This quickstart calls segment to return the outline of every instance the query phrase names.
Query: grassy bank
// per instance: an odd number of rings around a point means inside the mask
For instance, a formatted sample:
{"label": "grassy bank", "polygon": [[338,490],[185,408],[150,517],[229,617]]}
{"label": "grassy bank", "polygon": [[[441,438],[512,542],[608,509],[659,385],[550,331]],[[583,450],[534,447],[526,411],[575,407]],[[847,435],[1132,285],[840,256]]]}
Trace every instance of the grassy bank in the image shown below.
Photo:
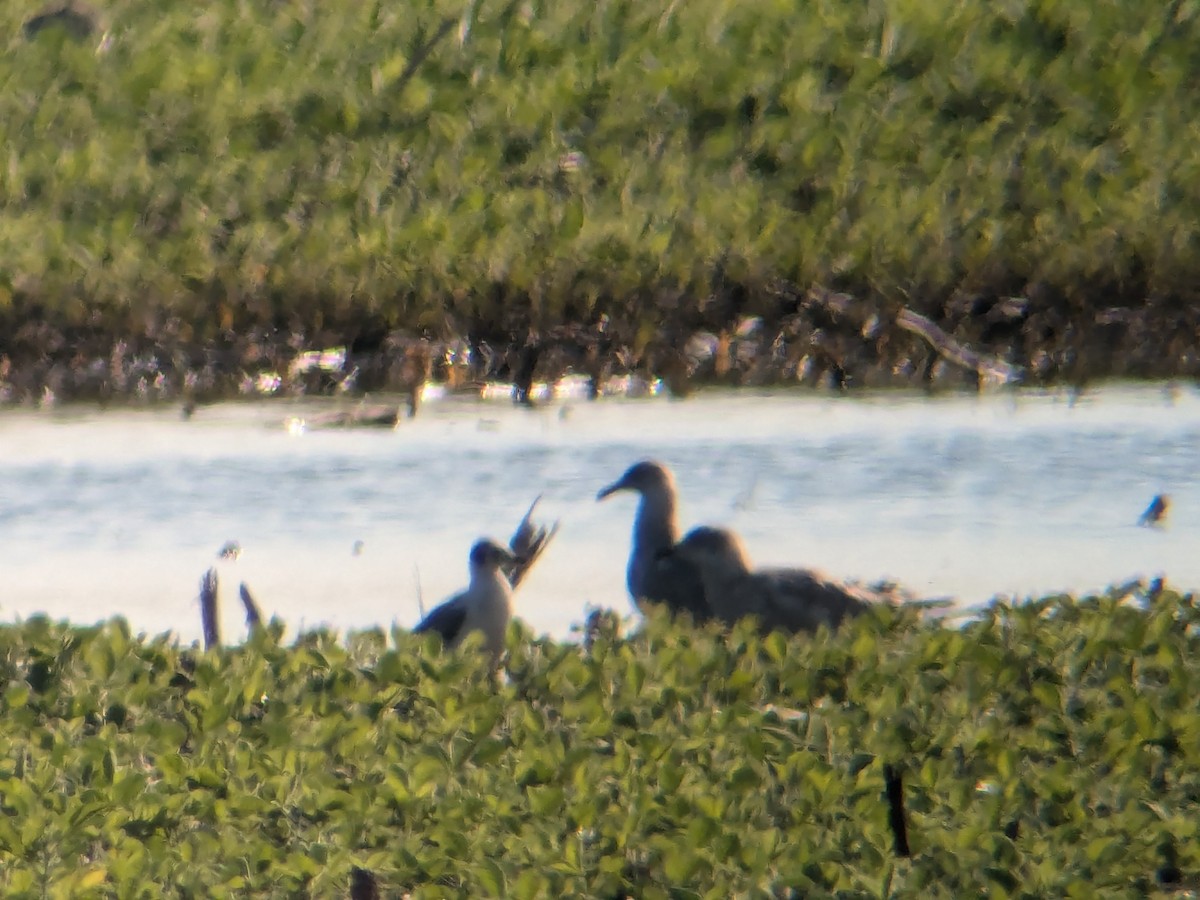
{"label": "grassy bank", "polygon": [[[1197,614],[1189,599],[1167,593],[1149,614],[1109,599],[1056,598],[994,611],[959,631],[882,613],[833,636],[761,639],[745,628],[725,639],[656,620],[630,639],[606,630],[589,649],[511,634],[508,679],[494,684],[470,653],[441,657],[406,634],[308,634],[287,647],[266,636],[240,648],[207,654],[131,634],[121,621],[80,629],[36,620],[0,629],[0,888],[12,896],[344,896],[356,867],[370,872],[387,895],[721,897],[736,896],[1139,896],[1196,882],[1200,852],[1192,838],[1200,795],[1200,717],[1195,708]],[[899,857],[886,794],[889,775],[900,777],[910,857]]]}
{"label": "grassy bank", "polygon": [[1193,59],[1199,19],[1187,4],[1150,5],[1123,0],[1092,9],[1055,1],[965,6],[948,0],[839,3],[618,2],[367,2],[346,10],[306,2],[161,4],[116,0],[96,5],[96,31],[79,42],[50,28],[27,40],[20,29],[41,4],[20,0],[0,8],[0,112],[7,136],[0,186],[0,351],[16,356],[46,340],[31,324],[177,346],[257,329],[370,342],[394,327],[447,335],[522,335],[526,329],[607,320],[634,345],[659,326],[723,328],[743,314],[786,317],[811,284],[843,289],[882,307],[903,302],[945,324],[982,317],[999,296],[1024,295],[1031,304],[1004,327],[1033,339],[1067,340],[1101,308],[1152,304],[1158,329],[1190,306],[1198,282],[1196,142],[1200,129]]}

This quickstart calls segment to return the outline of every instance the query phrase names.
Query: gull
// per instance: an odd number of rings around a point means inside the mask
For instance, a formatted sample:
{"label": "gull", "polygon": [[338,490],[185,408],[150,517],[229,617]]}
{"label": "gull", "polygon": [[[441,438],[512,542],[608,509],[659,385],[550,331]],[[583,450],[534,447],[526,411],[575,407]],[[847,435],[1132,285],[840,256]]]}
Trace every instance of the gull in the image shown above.
{"label": "gull", "polygon": [[[598,500],[625,489],[640,494],[627,573],[627,586],[636,603],[658,602],[675,611],[688,611],[698,623],[714,620],[730,625],[748,616],[757,617],[764,631],[811,632],[823,625],[833,629],[846,619],[861,614],[877,603],[895,604],[903,592],[896,589],[876,589],[843,582],[812,569],[794,568],[753,569],[741,540],[730,530],[708,526],[695,527],[680,541],[676,513],[676,490],[673,475],[663,464],[649,460],[633,464],[618,480],[598,493]],[[944,601],[913,601],[910,606],[934,609],[948,604]]]}
{"label": "gull", "polygon": [[627,587],[633,601],[641,608],[644,603],[661,603],[674,612],[687,611],[699,622],[712,618],[712,612],[705,598],[704,585],[700,571],[694,561],[674,554],[679,532],[676,514],[676,491],[674,477],[666,466],[654,460],[643,460],[629,467],[617,481],[599,491],[596,500],[602,500],[618,492],[631,491],[640,495],[633,528],[632,546],[627,569]]}
{"label": "gull", "polygon": [[466,589],[437,606],[413,629],[413,633],[436,632],[450,649],[458,647],[471,632],[478,631],[483,635],[485,648],[497,661],[504,651],[506,630],[512,617],[512,587],[503,568],[516,562],[514,556],[507,549],[488,539],[480,539],[472,546],[469,557],[469,583]]}
{"label": "gull", "polygon": [[748,616],[756,617],[764,631],[816,631],[822,624],[834,630],[846,619],[864,613],[875,603],[888,602],[888,594],[833,579],[816,570],[797,568],[769,568],[753,570],[741,541],[729,531],[700,526],[687,534],[672,553],[700,571],[705,595],[715,617],[728,625]]}

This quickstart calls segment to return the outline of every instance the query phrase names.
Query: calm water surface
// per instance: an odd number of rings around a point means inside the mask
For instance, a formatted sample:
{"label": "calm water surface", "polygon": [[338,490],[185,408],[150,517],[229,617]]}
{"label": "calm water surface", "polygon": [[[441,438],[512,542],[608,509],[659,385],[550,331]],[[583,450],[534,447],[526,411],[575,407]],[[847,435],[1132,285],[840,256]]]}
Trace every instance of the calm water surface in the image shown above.
{"label": "calm water surface", "polygon": [[[582,402],[528,411],[504,403],[457,399],[429,405],[394,431],[288,431],[284,422],[331,406],[280,400],[203,408],[188,422],[173,408],[125,411],[0,411],[0,620],[43,613],[84,623],[123,614],[137,631],[174,631],[185,641],[199,637],[198,579],[227,540],[238,540],[246,551],[237,562],[221,561],[223,636],[236,641],[244,632],[235,585],[246,580],[264,609],[294,627],[327,624],[340,629],[416,622],[418,582],[427,607],[465,584],[468,546],[481,534],[507,539],[529,502],[541,492],[540,516],[562,519],[562,532],[517,594],[518,613],[537,630],[564,637],[592,604],[631,613],[623,579],[635,498],[618,495],[598,505],[594,494],[638,458],[655,455],[673,466],[680,484],[682,524],[716,523],[740,530],[757,564],[807,564],[844,577],[898,579],[920,594],[953,596],[966,608],[996,596],[1094,590],[1132,577],[1162,574],[1179,587],[1200,587],[1200,395],[1190,388],[1171,394],[1160,386],[1111,386],[1069,404],[1065,394],[1031,392],[936,399],[893,393],[834,398],[799,392],[708,392],[682,403],[661,399]],[[1158,491],[1173,496],[1166,529],[1137,528],[1135,519]]]}

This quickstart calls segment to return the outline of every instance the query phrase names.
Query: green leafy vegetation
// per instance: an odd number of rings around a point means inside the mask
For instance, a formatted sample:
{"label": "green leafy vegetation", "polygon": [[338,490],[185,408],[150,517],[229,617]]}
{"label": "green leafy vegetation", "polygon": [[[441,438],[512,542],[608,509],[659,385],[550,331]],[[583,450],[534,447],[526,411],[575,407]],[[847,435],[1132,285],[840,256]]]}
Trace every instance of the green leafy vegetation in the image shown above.
{"label": "green leafy vegetation", "polygon": [[[1138,896],[1188,883],[1200,873],[1200,848],[1193,838],[1200,797],[1200,714],[1195,705],[1199,614],[1187,598],[1167,592],[1147,612],[1111,598],[1054,598],[992,609],[958,629],[884,609],[835,634],[760,637],[749,625],[724,635],[654,618],[630,638],[608,625],[585,645],[540,640],[514,626],[506,674],[495,678],[477,653],[446,654],[404,632],[308,633],[284,647],[277,623],[239,648],[204,653],[161,637],[134,637],[120,619],[85,629],[38,618],[0,629],[0,885],[6,896],[344,896],[356,867],[371,872],[389,895],[718,897],[741,896]],[[896,857],[884,790],[889,771],[902,777],[911,857]]]}
{"label": "green leafy vegetation", "polygon": [[1194,4],[1019,2],[965,5],[948,0],[786,3],[474,0],[360,3],[350,9],[312,2],[104,3],[97,32],[79,41],[52,27],[28,39],[20,30],[42,0],[15,0],[0,7],[0,119],[6,126],[0,173],[0,325],[47,320],[59,326],[198,341],[259,326],[313,332],[399,327],[459,334],[611,319],[634,330],[669,321],[723,328],[735,314],[778,314],[783,284],[824,284],[934,313],[958,291],[1033,294],[1071,305],[1193,300],[1197,274],[1197,88],[1193,73],[1200,17]]}

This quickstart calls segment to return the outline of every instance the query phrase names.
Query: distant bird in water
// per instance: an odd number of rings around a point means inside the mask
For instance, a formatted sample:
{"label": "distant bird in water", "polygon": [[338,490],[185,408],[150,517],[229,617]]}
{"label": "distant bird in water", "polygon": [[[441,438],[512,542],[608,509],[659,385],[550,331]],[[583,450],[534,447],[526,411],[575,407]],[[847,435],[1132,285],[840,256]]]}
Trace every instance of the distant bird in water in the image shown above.
{"label": "distant bird in water", "polygon": [[599,491],[597,501],[622,491],[636,492],[640,497],[633,528],[632,546],[627,569],[627,588],[633,600],[640,608],[643,602],[662,603],[673,612],[687,611],[698,621],[710,620],[712,613],[704,594],[704,582],[695,562],[673,554],[679,535],[676,513],[676,489],[673,475],[664,465],[651,459],[633,464],[617,481]]}
{"label": "distant bird in water", "polygon": [[240,543],[235,540],[229,540],[220,549],[217,554],[218,558],[227,560],[236,561],[243,552]]}
{"label": "distant bird in water", "polygon": [[486,538],[474,543],[469,556],[469,583],[466,589],[434,608],[412,631],[416,634],[432,631],[438,633],[449,648],[456,648],[473,630],[483,633],[485,647],[497,662],[504,651],[506,630],[512,617],[512,588],[504,569],[515,562],[513,555],[505,548]]}
{"label": "distant bird in water", "polygon": [[715,617],[728,625],[750,616],[757,617],[763,630],[814,631],[822,625],[834,630],[846,619],[867,611],[873,603],[888,602],[889,594],[833,580],[817,571],[798,568],[768,568],[753,571],[741,541],[728,531],[700,526],[688,533],[672,553],[701,571],[704,593]]}
{"label": "distant bird in water", "polygon": [[1165,526],[1165,518],[1169,509],[1170,497],[1166,494],[1157,494],[1138,520],[1138,526],[1159,527]]}

